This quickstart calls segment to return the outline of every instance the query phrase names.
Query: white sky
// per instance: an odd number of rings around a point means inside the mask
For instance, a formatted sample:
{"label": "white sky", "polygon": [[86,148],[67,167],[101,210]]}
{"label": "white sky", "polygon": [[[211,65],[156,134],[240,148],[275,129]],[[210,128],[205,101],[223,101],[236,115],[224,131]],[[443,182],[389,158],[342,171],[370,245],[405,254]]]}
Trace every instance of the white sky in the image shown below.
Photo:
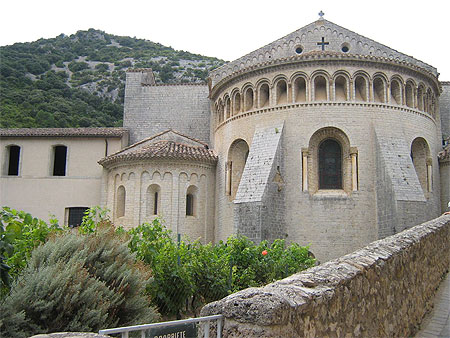
{"label": "white sky", "polygon": [[230,61],[246,54],[318,19],[318,11],[323,10],[327,20],[416,58],[437,68],[442,81],[450,81],[450,33],[449,16],[450,2],[443,0],[420,1],[416,0],[350,0],[346,1],[330,0],[315,1],[305,0],[221,0],[127,0],[79,0],[75,1],[53,0],[0,0],[0,47],[18,42],[28,42],[43,38],[51,38],[63,33],[68,35],[91,28],[99,29],[111,34],[143,38],[171,47]]}

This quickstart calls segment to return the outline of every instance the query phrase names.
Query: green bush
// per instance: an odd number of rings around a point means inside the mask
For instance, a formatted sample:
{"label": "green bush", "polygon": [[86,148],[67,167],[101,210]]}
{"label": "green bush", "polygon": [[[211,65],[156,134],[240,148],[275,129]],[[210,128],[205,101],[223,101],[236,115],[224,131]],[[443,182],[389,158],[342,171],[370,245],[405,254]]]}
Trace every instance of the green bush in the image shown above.
{"label": "green bush", "polygon": [[28,266],[12,286],[11,292],[0,306],[0,333],[5,336],[18,337],[39,333],[45,333],[63,331],[97,331],[102,328],[140,324],[153,322],[158,319],[158,314],[149,304],[149,299],[144,296],[145,284],[149,277],[149,271],[144,266],[135,264],[135,256],[131,254],[127,246],[111,228],[99,228],[96,233],[85,235],[69,232],[49,240],[43,245],[34,250]]}

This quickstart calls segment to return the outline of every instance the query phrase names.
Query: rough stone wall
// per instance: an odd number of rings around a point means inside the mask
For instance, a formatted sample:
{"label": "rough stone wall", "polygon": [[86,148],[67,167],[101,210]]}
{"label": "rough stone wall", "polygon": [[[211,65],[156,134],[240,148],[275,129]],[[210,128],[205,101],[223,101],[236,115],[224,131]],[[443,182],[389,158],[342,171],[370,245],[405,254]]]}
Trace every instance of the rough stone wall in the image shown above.
{"label": "rough stone wall", "polygon": [[208,304],[201,310],[201,315],[223,314],[225,318],[223,337],[362,337],[407,337],[415,334],[425,313],[431,309],[433,296],[442,278],[449,269],[450,259],[450,216],[443,216],[381,240],[376,241],[361,249],[337,259],[309,269],[261,288],[251,288],[231,295],[219,301]]}
{"label": "rough stone wall", "polygon": [[147,85],[142,83],[143,79],[146,75],[146,71],[140,72],[128,72],[127,75],[125,91],[124,114],[123,127],[130,129],[130,142],[131,144],[168,129],[173,129],[187,135],[208,143],[210,138],[210,129],[209,124],[210,116],[210,104],[208,99],[209,91],[207,84]]}
{"label": "rough stone wall", "polygon": [[236,232],[249,238],[257,243],[263,240],[273,241],[277,238],[284,238],[285,228],[284,213],[285,215],[285,196],[283,187],[284,185],[281,173],[283,172],[282,159],[282,146],[283,122],[278,122],[269,126],[257,127],[253,139],[248,157],[235,200],[234,217]]}
{"label": "rough stone wall", "polygon": [[439,101],[440,114],[441,120],[442,134],[444,139],[450,137],[450,82],[441,82],[442,88],[442,92]]}
{"label": "rough stone wall", "polygon": [[441,185],[442,188],[441,193],[441,207],[443,212],[446,211],[450,211],[450,208],[448,208],[448,204],[450,201],[450,159],[446,159],[440,163]]}

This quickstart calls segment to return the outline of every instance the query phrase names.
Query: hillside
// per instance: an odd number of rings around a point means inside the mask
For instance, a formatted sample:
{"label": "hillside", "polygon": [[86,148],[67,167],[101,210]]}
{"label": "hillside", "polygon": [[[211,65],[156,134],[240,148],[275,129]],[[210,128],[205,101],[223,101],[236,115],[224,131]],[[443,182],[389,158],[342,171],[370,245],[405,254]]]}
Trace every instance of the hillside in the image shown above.
{"label": "hillside", "polygon": [[209,71],[223,64],[222,60],[181,51],[146,40],[112,35],[98,30],[91,29],[68,36],[63,34],[51,39],[42,39],[29,43],[18,43],[8,46],[0,47],[0,128],[33,127],[70,127],[121,126],[122,121],[125,71],[131,67],[149,67],[153,69],[157,83],[198,82],[204,81]]}

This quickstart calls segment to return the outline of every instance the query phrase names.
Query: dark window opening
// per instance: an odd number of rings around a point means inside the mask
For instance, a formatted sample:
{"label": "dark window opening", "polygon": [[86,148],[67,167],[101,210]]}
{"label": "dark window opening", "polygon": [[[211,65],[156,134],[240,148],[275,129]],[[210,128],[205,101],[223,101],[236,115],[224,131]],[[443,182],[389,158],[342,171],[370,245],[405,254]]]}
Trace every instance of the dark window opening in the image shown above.
{"label": "dark window opening", "polygon": [[191,194],[187,194],[186,197],[186,216],[193,216],[194,214],[194,196]]}
{"label": "dark window opening", "polygon": [[69,212],[68,219],[68,226],[71,228],[81,225],[82,221],[83,218],[85,213],[88,208],[86,207],[71,207],[73,208],[68,208]]}
{"label": "dark window opening", "polygon": [[341,50],[343,51],[341,52],[347,53],[349,51],[349,47],[347,46],[343,46]]}
{"label": "dark window opening", "polygon": [[20,147],[18,146],[13,145],[9,147],[9,158],[8,171],[8,175],[13,176],[18,176],[19,174],[19,167],[20,151]]}
{"label": "dark window opening", "polygon": [[320,144],[319,149],[319,189],[342,189],[342,152],[340,144],[334,140],[330,139],[327,139]]}
{"label": "dark window opening", "polygon": [[66,174],[66,165],[67,151],[67,147],[65,146],[55,146],[54,149],[54,159],[53,176],[65,176]]}
{"label": "dark window opening", "polygon": [[155,192],[154,195],[154,207],[153,214],[156,215],[158,214],[158,192]]}
{"label": "dark window opening", "polygon": [[297,54],[301,54],[303,51],[302,47],[297,47],[295,50],[295,51]]}

